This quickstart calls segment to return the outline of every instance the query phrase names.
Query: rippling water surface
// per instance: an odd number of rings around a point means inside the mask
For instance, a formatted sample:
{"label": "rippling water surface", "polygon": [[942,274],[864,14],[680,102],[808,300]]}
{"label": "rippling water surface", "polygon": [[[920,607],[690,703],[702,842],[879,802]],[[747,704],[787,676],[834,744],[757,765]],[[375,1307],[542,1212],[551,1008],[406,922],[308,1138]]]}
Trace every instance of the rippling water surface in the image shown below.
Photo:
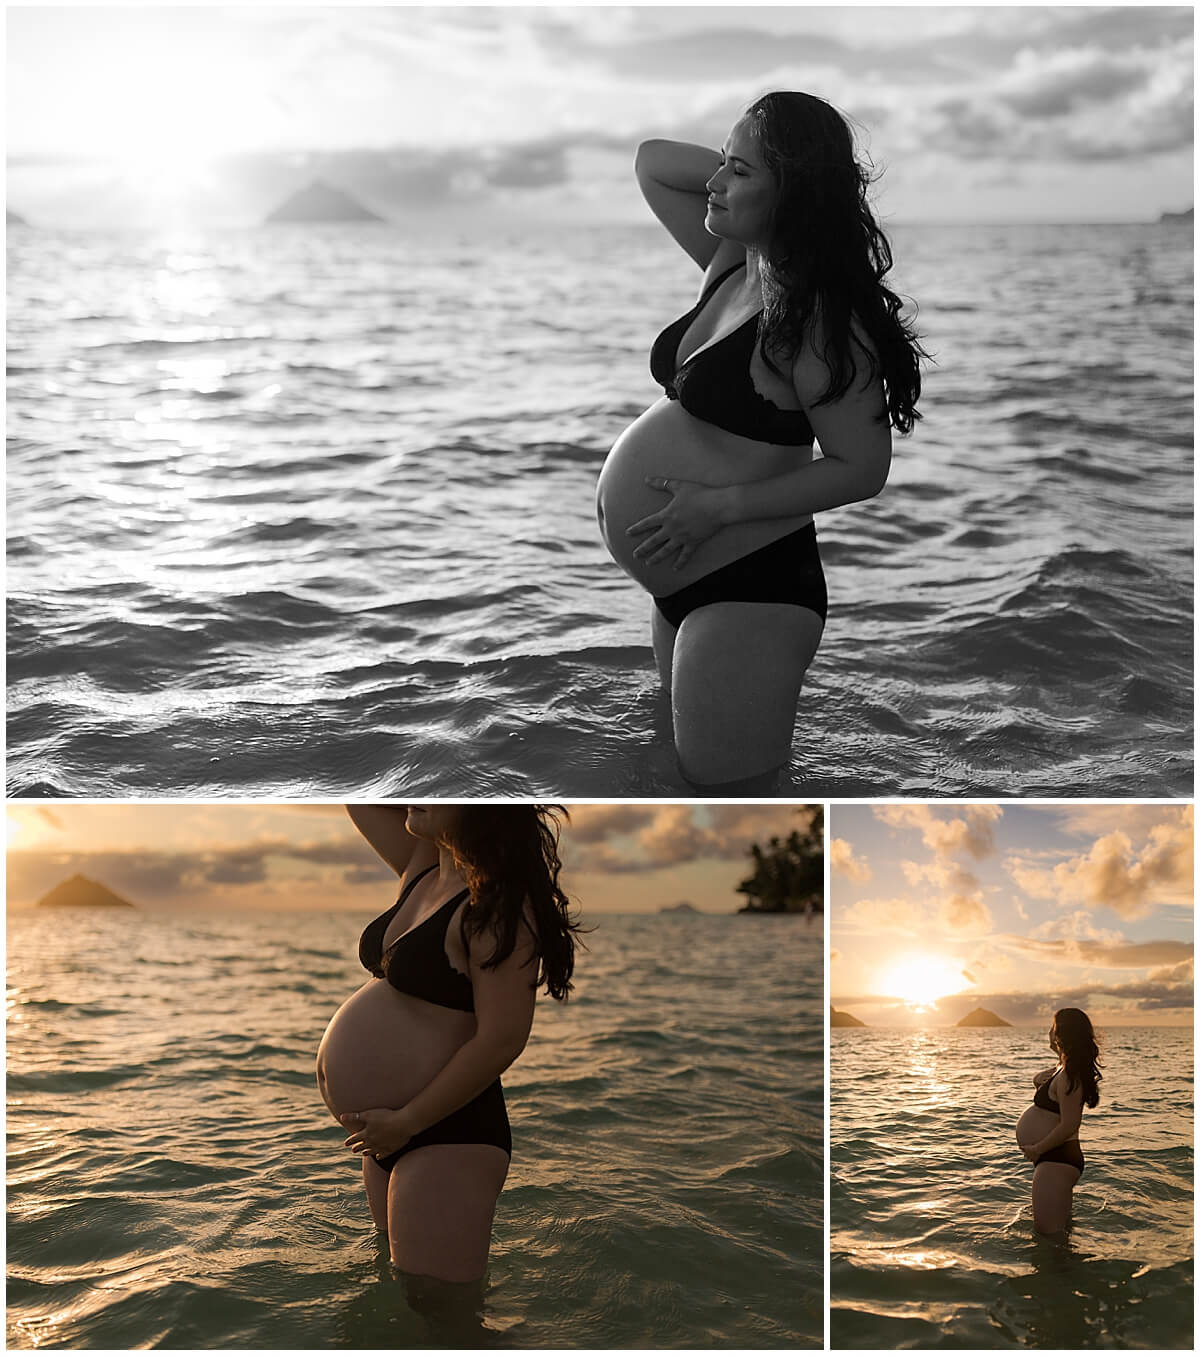
{"label": "rippling water surface", "polygon": [[1085,1111],[1080,1137],[1086,1169],[1074,1192],[1073,1223],[1067,1243],[1039,1237],[1033,1231],[1030,1198],[1032,1168],[1016,1147],[1014,1125],[1033,1097],[1033,1076],[1052,1062],[1042,1029],[836,1030],[831,1033],[831,1340],[834,1348],[996,1347],[1189,1349],[1193,1347],[1193,1042],[1190,1028],[1115,1028],[1104,1034],[1101,1104]]}
{"label": "rippling water surface", "polygon": [[354,956],[362,919],[353,914],[103,913],[56,910],[9,915],[7,1337],[11,1347],[273,1347],[487,1345],[558,1347],[820,1347],[823,1328],[822,929],[797,918],[599,916],[577,970],[577,991],[566,1006],[540,1000],[531,1045],[506,1077],[514,1159],[497,1214],[483,1332],[416,1316],[376,1244],[358,1167],[316,1093],[312,1062],[326,1021],[364,977]]}
{"label": "rippling water surface", "polygon": [[[657,229],[579,230],[536,241],[416,242],[390,227],[153,236],[10,231],[8,264],[9,778],[13,795],[259,795],[668,794],[681,791],[649,651],[647,598],[608,561],[593,519],[594,479],[614,437],[655,398],[645,358],[655,332],[692,302],[696,272]],[[921,301],[921,328],[939,364],[927,374],[920,431],[900,447],[891,483],[879,500],[819,515],[833,610],[801,707],[787,791],[809,795],[910,794],[1182,795],[1192,790],[1192,232],[1150,227],[913,227],[897,231],[897,286]]]}

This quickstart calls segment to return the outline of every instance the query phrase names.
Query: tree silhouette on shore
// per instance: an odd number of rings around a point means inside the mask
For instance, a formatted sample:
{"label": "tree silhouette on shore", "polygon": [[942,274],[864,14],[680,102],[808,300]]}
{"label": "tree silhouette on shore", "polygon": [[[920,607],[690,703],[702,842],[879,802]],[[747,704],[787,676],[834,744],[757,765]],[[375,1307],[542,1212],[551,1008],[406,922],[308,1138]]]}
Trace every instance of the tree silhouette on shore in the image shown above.
{"label": "tree silhouette on shore", "polygon": [[755,843],[749,850],[753,865],[753,874],[737,886],[737,892],[747,896],[747,902],[738,913],[824,913],[824,856],[823,807],[802,807],[797,813],[808,816],[809,822],[803,830],[794,830],[784,839],[772,835],[765,848]]}

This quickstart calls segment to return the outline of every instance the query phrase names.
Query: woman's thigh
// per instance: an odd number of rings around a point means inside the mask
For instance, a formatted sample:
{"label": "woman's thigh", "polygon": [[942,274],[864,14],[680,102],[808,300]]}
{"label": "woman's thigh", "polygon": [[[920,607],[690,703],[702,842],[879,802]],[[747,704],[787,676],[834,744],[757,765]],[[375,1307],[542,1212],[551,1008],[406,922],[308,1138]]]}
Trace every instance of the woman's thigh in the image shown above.
{"label": "woman's thigh", "polygon": [[672,705],[677,753],[684,774],[696,782],[723,782],[751,776],[788,762],[802,680],[820,642],[824,621],[811,609],[783,603],[719,602],[696,609],[684,618],[675,636],[672,658]]}
{"label": "woman's thigh", "polygon": [[1078,1181],[1080,1174],[1076,1168],[1066,1163],[1044,1162],[1035,1166],[1033,1177],[1032,1200],[1035,1227],[1039,1233],[1050,1234],[1059,1233],[1065,1229],[1070,1218],[1074,1185]]}
{"label": "woman's thigh", "polygon": [[387,1204],[389,1184],[388,1174],[382,1169],[371,1154],[362,1154],[363,1180],[373,1221],[377,1229],[387,1233]]}
{"label": "woman's thigh", "polygon": [[392,1170],[387,1199],[388,1236],[392,1263],[405,1272],[452,1282],[480,1280],[486,1271],[495,1205],[507,1173],[509,1158],[502,1148],[486,1144],[436,1144],[421,1147],[400,1158]]}

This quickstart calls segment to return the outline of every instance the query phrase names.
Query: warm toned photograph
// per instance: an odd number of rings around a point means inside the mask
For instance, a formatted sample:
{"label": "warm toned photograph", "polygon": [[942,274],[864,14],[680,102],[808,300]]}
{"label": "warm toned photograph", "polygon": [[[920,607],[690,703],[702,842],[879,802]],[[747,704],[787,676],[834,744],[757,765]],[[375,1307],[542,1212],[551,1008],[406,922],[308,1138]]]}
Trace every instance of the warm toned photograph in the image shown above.
{"label": "warm toned photograph", "polygon": [[824,1329],[823,833],[820,806],[428,802],[293,806],[254,804],[8,806],[7,1346],[14,1349],[631,1348],[819,1349]]}
{"label": "warm toned photograph", "polygon": [[830,841],[830,1327],[832,1348],[1194,1348],[1193,808],[1169,804],[879,804],[831,806]]}

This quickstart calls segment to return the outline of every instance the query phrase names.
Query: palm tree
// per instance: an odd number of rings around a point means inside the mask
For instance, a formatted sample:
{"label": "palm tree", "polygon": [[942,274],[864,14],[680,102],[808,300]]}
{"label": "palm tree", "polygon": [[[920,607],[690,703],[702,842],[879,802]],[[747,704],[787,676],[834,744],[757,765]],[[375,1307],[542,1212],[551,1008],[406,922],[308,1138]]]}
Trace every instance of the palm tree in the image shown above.
{"label": "palm tree", "polygon": [[783,841],[777,836],[770,837],[766,849],[755,844],[749,849],[754,868],[753,874],[737,886],[737,892],[747,895],[747,902],[738,912],[779,913],[822,913],[824,904],[824,867],[823,806],[797,808],[807,821],[805,829],[792,831]]}

